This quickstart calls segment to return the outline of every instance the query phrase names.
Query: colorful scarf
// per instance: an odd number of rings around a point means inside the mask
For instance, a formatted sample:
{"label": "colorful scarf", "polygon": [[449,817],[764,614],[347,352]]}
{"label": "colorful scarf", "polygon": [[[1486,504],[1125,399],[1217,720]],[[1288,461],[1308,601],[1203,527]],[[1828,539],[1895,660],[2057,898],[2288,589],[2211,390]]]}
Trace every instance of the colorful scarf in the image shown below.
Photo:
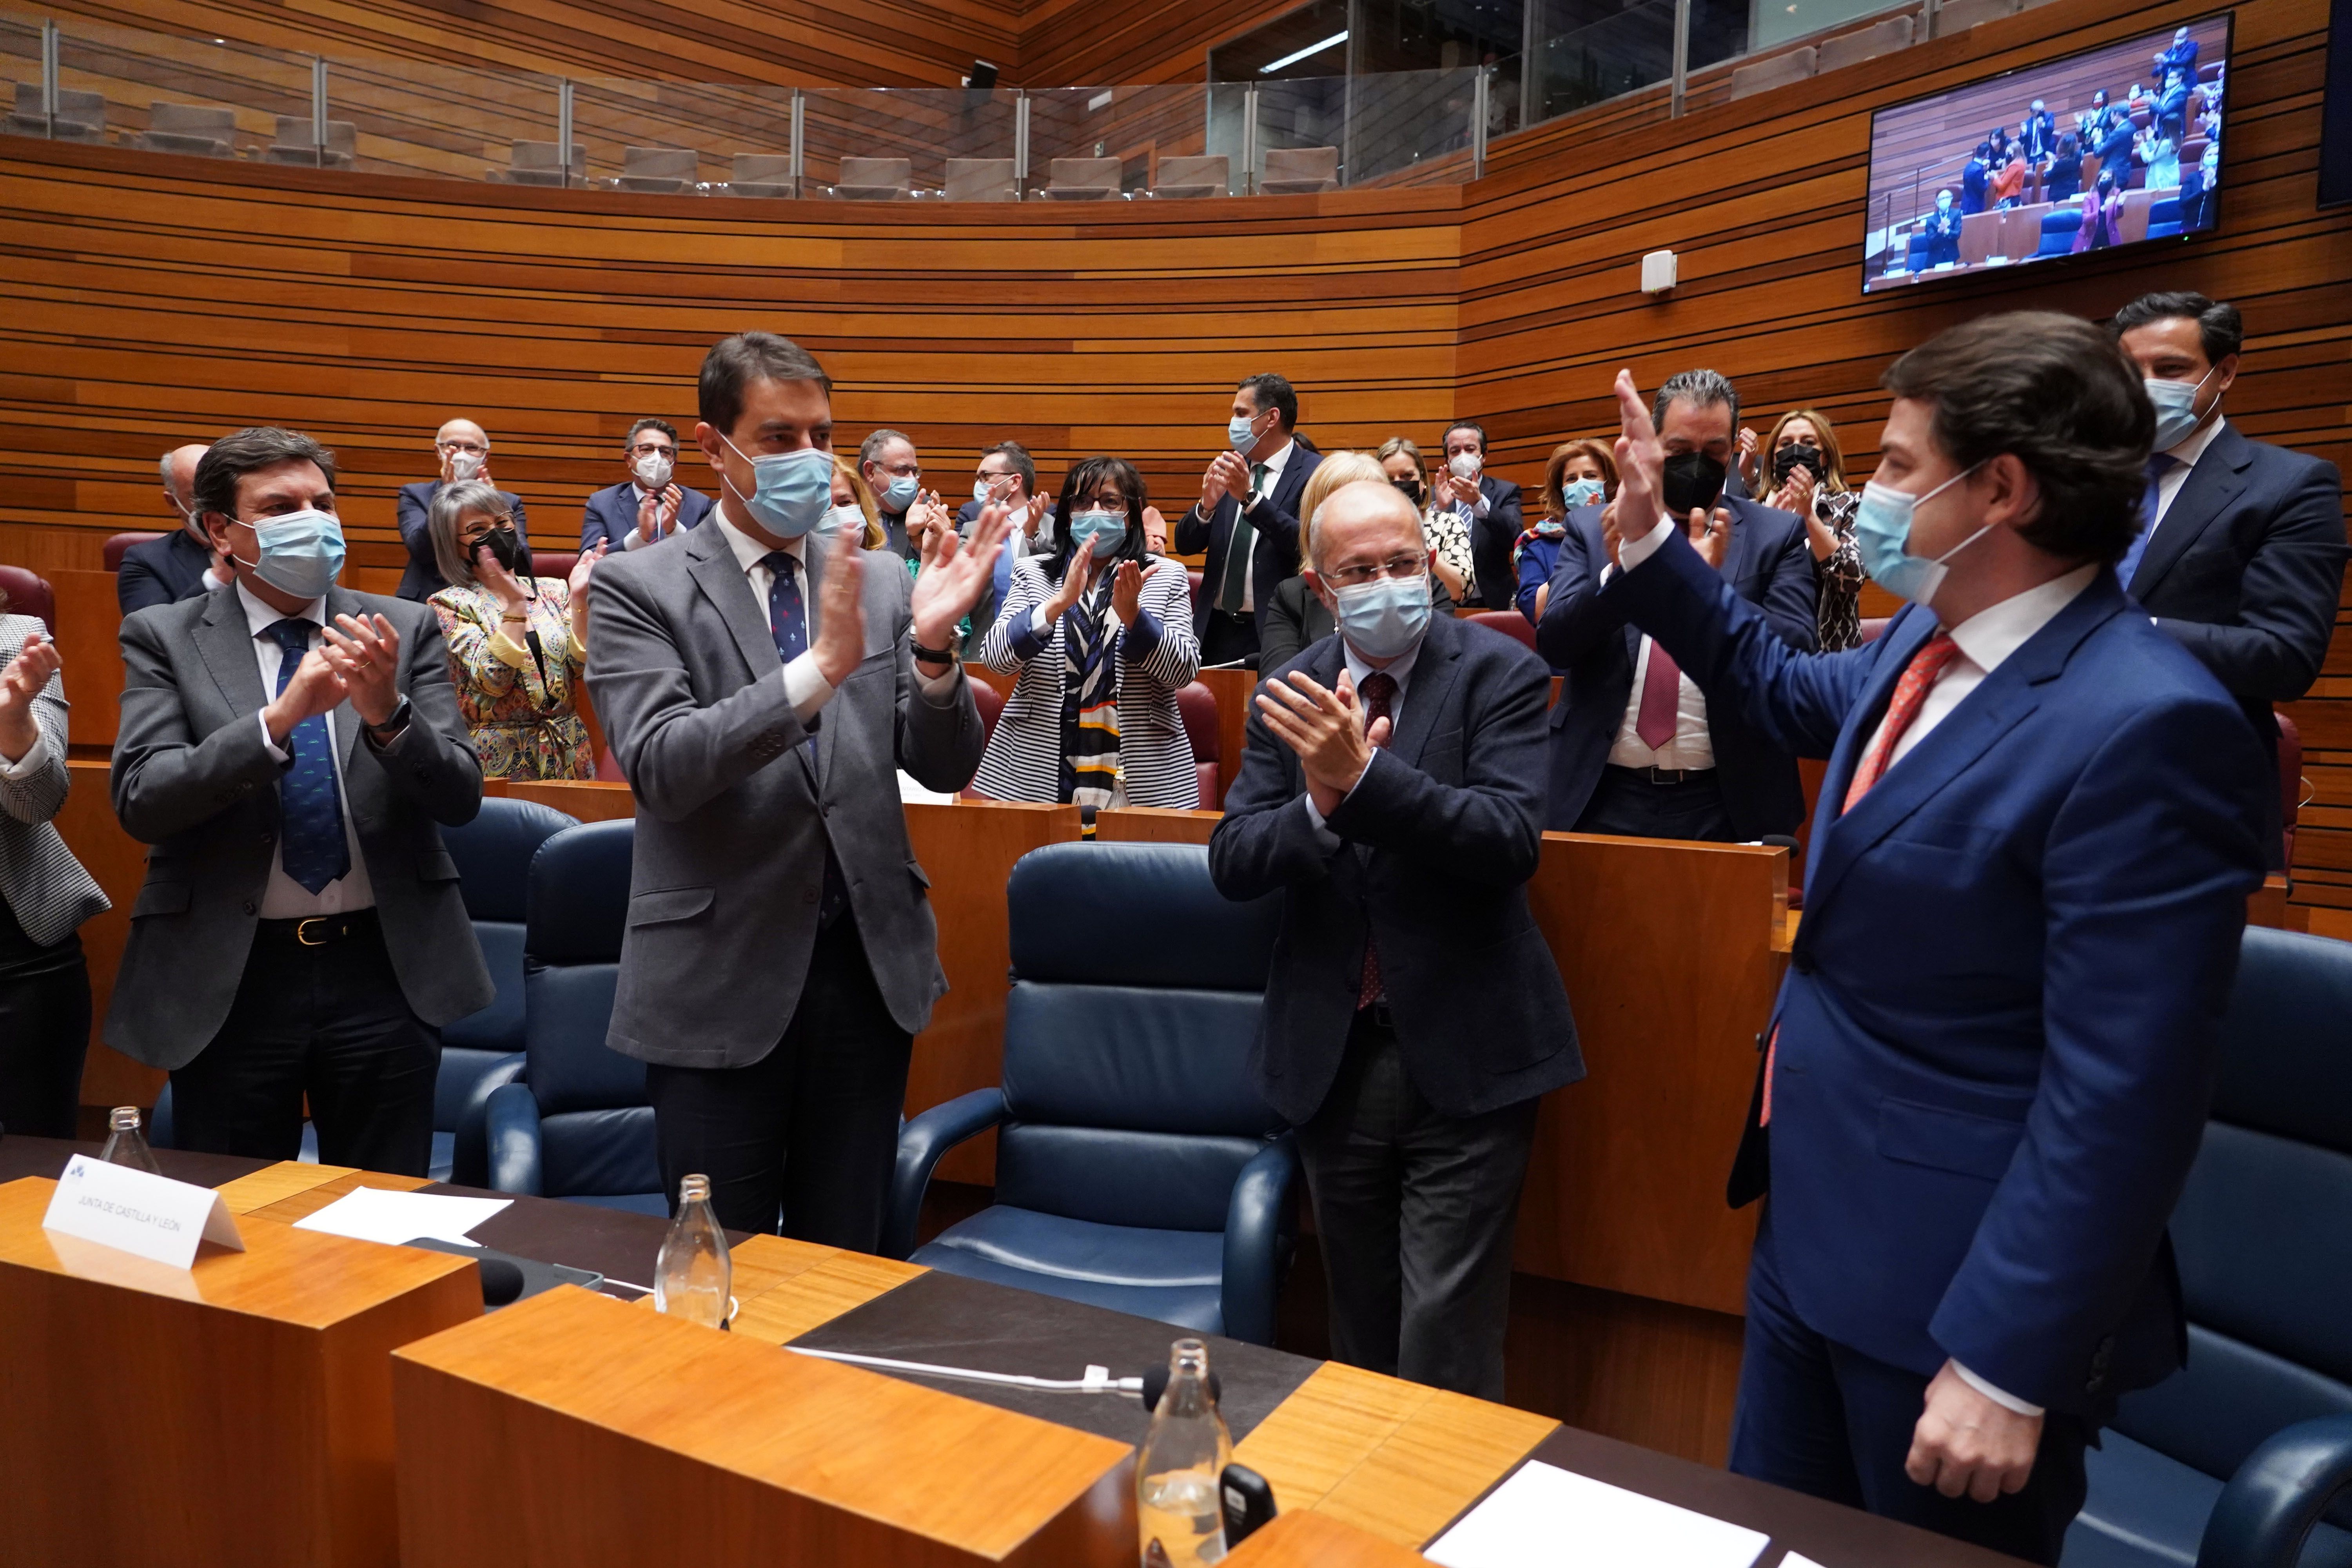
{"label": "colorful scarf", "polygon": [[1565,538],[1564,522],[1546,520],[1538,521],[1522,532],[1514,542],[1511,552],[1511,564],[1515,580],[1519,566],[1520,559],[1530,542],[1539,539],[1558,542]]}
{"label": "colorful scarf", "polygon": [[1080,806],[1085,816],[1114,805],[1119,795],[1121,776],[1119,719],[1117,703],[1117,637],[1109,609],[1111,577],[1107,571],[1065,617],[1065,677],[1062,728],[1064,762],[1063,798]]}

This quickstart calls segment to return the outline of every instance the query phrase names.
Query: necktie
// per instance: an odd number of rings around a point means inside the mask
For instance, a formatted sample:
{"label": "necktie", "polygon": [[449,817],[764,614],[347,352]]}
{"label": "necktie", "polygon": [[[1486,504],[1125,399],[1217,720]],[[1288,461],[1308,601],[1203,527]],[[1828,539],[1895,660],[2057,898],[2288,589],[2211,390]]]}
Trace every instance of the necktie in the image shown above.
{"label": "necktie", "polygon": [[1634,726],[1638,739],[1654,752],[1664,747],[1677,733],[1679,712],[1679,668],[1666,650],[1653,639]]}
{"label": "necktie", "polygon": [[[314,714],[295,725],[284,743],[293,761],[279,779],[282,867],[288,877],[314,895],[350,870],[350,858],[333,762],[331,730],[324,714]],[[282,650],[274,689],[282,696],[308,650],[312,622],[289,616],[264,629]]]}
{"label": "necktie", "polygon": [[[1917,648],[1898,683],[1881,725],[1854,773],[1840,811],[1849,813],[1885,773],[1895,745],[1916,720],[1927,696],[1942,671],[1960,651],[1948,635],[1940,631]],[[1770,1124],[1772,1076],[1777,1055],[1777,1027],[1768,1047],[1759,1124]]]}
{"label": "necktie", "polygon": [[2117,567],[2118,581],[2127,587],[2147,549],[2156,524],[2160,498],[2160,481],[2179,461],[2168,454],[2158,452],[2151,455],[2146,465],[2147,480],[2141,510],[2139,529]]}
{"label": "necktie", "polygon": [[[1360,689],[1367,731],[1379,720],[1390,718],[1398,688],[1395,679],[1382,670],[1368,674]],[[1364,963],[1360,985],[1359,1010],[1373,1005],[1384,994],[1375,942],[1368,929]]]}
{"label": "necktie", "polygon": [[[1237,614],[1244,610],[1247,585],[1247,575],[1254,549],[1255,530],[1247,518],[1247,500],[1237,505],[1215,607],[1222,611]],[[1269,468],[1262,462],[1251,465],[1250,498],[1262,494]]]}
{"label": "necktie", "polygon": [[[769,617],[779,658],[787,664],[807,649],[807,630],[804,600],[797,578],[800,563],[788,552],[780,551],[768,553],[761,561],[772,574],[769,599]],[[827,835],[826,856],[819,917],[821,924],[830,924],[846,904],[845,883]],[[814,737],[803,743],[811,764],[817,759]],[[804,726],[813,737],[821,716],[813,714]]]}

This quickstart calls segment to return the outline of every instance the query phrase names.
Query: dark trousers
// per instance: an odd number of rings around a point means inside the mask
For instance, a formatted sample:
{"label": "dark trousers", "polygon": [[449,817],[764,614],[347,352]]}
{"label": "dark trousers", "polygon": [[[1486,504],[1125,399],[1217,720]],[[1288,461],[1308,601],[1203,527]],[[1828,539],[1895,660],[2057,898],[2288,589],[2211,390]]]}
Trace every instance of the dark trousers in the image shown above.
{"label": "dark trousers", "polygon": [[1752,1257],[1743,1359],[1728,1463],[1732,1471],[1893,1519],[2035,1563],[2057,1563],[2066,1531],[2084,1501],[2086,1427],[2081,1420],[2053,1412],[2046,1417],[2039,1453],[2025,1488],[1990,1503],[1944,1497],[1932,1487],[1911,1482],[1904,1469],[1929,1378],[1878,1361],[1815,1333],[1799,1321],[1778,1278],[1769,1207]]}
{"label": "dark trousers", "polygon": [[39,972],[0,979],[0,1129],[20,1134],[65,1139],[76,1137],[79,1091],[90,1026],[92,1005],[88,973],[77,939],[68,936],[71,956],[40,966]]}
{"label": "dark trousers", "polygon": [[1729,843],[1739,841],[1724,805],[1718,770],[1707,770],[1670,784],[1653,783],[1648,771],[1606,765],[1591,796],[1572,830],[1583,834]]}
{"label": "dark trousers", "polygon": [[[1246,658],[1254,664],[1260,647],[1255,615],[1233,615],[1213,608],[1208,611],[1201,637],[1202,665],[1222,665]],[[1204,585],[1202,593],[1213,591]]]}
{"label": "dark trousers", "polygon": [[778,1045],[756,1064],[729,1069],[647,1065],[647,1089],[656,1111],[661,1175],[674,1208],[682,1176],[707,1174],[718,1219],[729,1229],[776,1233],[792,1237],[869,1253],[879,1247],[913,1037],[892,1019],[874,978],[853,917],[845,914],[819,932],[799,1004]]}
{"label": "dark trousers", "polygon": [[192,1062],[172,1072],[175,1144],[194,1151],[291,1161],[299,1152],[306,1096],[322,1163],[418,1177],[429,1173],[435,1089],[440,1056],[439,1035],[410,1010],[371,911],[350,936],[306,947],[291,932],[292,922],[261,922],[227,1018],[215,1037]]}
{"label": "dark trousers", "polygon": [[1368,1011],[1358,1015],[1339,1074],[1319,1110],[1297,1133],[1328,1279],[1332,1357],[1343,1363],[1490,1400],[1501,1399],[1514,1222],[1535,1131],[1538,1100],[1532,1099],[1472,1118],[1447,1117],[1432,1108],[1408,1079],[1396,1037]]}

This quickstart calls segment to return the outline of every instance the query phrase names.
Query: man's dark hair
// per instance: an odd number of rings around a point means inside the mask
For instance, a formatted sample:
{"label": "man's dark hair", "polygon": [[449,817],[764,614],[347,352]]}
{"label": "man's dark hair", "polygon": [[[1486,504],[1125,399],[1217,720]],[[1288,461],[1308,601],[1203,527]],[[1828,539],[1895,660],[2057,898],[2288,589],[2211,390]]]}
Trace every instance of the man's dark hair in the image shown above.
{"label": "man's dark hair", "polygon": [[679,441],[678,432],[671,423],[657,417],[645,417],[637,420],[631,426],[625,438],[625,448],[635,446],[636,437],[646,429],[656,429],[668,437],[674,445]]}
{"label": "man's dark hair", "polygon": [[879,462],[884,449],[893,441],[904,441],[912,447],[914,444],[911,437],[896,429],[885,427],[874,430],[866,437],[860,447],[857,466],[861,473],[867,464]]}
{"label": "man's dark hair", "polygon": [[1293,431],[1292,434],[1295,444],[1303,450],[1312,454],[1320,455],[1320,448],[1310,437],[1305,434]]}
{"label": "man's dark hair", "polygon": [[277,427],[250,427],[229,434],[214,442],[198,463],[193,483],[194,502],[200,514],[215,512],[231,519],[236,518],[236,492],[241,479],[249,474],[289,462],[309,461],[319,467],[331,491],[338,475],[332,452],[303,433]]}
{"label": "man's dark hair", "polygon": [[1023,497],[1034,497],[1036,491],[1036,467],[1031,456],[1022,445],[1013,440],[1004,440],[987,449],[982,456],[999,455],[1005,457],[1021,481]]}
{"label": "man's dark hair", "polygon": [[1265,373],[1248,377],[1239,384],[1238,389],[1246,389],[1251,392],[1258,411],[1262,413],[1270,408],[1277,410],[1280,427],[1286,433],[1295,431],[1298,414],[1297,397],[1292,384],[1279,374]]}
{"label": "man's dark hair", "polygon": [[1717,371],[1702,368],[1675,373],[1661,384],[1654,399],[1654,426],[1662,430],[1669,406],[1675,401],[1684,401],[1698,410],[1717,405],[1729,405],[1732,425],[1736,431],[1739,419],[1739,397],[1734,384]]}
{"label": "man's dark hair", "polygon": [[1931,429],[1935,445],[1964,470],[2004,453],[2015,456],[2035,480],[2041,494],[2040,514],[2018,531],[2029,543],[2065,560],[2112,562],[2122,554],[2138,530],[2155,417],[2138,371],[2110,335],[2079,318],[2057,312],[2016,311],[1985,315],[1946,331],[1895,360],[1880,382],[1894,396],[1932,403]]}
{"label": "man's dark hair", "polygon": [[789,338],[753,331],[725,338],[709,350],[701,367],[698,384],[698,418],[730,437],[742,411],[746,386],[757,380],[816,382],[829,396],[832,384],[814,357]]}
{"label": "man's dark hair", "polygon": [[2177,319],[2192,320],[2198,326],[2202,349],[2210,366],[2241,352],[2243,337],[2242,319],[2236,306],[2225,301],[2216,301],[2194,291],[2159,291],[2141,295],[2117,310],[2108,325],[2118,340],[2126,331],[2161,320]]}
{"label": "man's dark hair", "polygon": [[1458,419],[1450,424],[1441,435],[1441,448],[1454,431],[1466,429],[1475,433],[1478,439],[1480,455],[1485,455],[1487,443],[1487,436],[1482,425],[1471,419]]}
{"label": "man's dark hair", "polygon": [[[1054,552],[1047,575],[1056,584],[1060,583],[1070,564],[1073,549],[1071,521],[1081,499],[1105,479],[1110,479],[1128,500],[1127,529],[1119,549],[1106,560],[1115,562],[1141,559],[1149,552],[1143,538],[1143,510],[1149,503],[1147,485],[1137,468],[1124,458],[1105,456],[1087,458],[1073,466],[1065,480],[1051,523]],[[1106,579],[1097,574],[1097,584]]]}

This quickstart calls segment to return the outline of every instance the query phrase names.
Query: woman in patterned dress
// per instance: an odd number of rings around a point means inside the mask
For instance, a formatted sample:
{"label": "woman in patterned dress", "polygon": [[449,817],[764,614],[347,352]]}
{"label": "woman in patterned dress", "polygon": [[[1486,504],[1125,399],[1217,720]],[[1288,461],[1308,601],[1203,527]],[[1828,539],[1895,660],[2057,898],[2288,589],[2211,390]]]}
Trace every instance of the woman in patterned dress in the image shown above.
{"label": "woman in patterned dress", "polygon": [[1843,471],[1841,449],[1832,423],[1816,410],[1801,409],[1784,414],[1762,447],[1769,460],[1772,489],[1765,504],[1793,512],[1806,522],[1817,581],[1817,626],[1820,650],[1826,654],[1859,645],[1858,595],[1864,575],[1852,526],[1860,499],[1850,488]]}

